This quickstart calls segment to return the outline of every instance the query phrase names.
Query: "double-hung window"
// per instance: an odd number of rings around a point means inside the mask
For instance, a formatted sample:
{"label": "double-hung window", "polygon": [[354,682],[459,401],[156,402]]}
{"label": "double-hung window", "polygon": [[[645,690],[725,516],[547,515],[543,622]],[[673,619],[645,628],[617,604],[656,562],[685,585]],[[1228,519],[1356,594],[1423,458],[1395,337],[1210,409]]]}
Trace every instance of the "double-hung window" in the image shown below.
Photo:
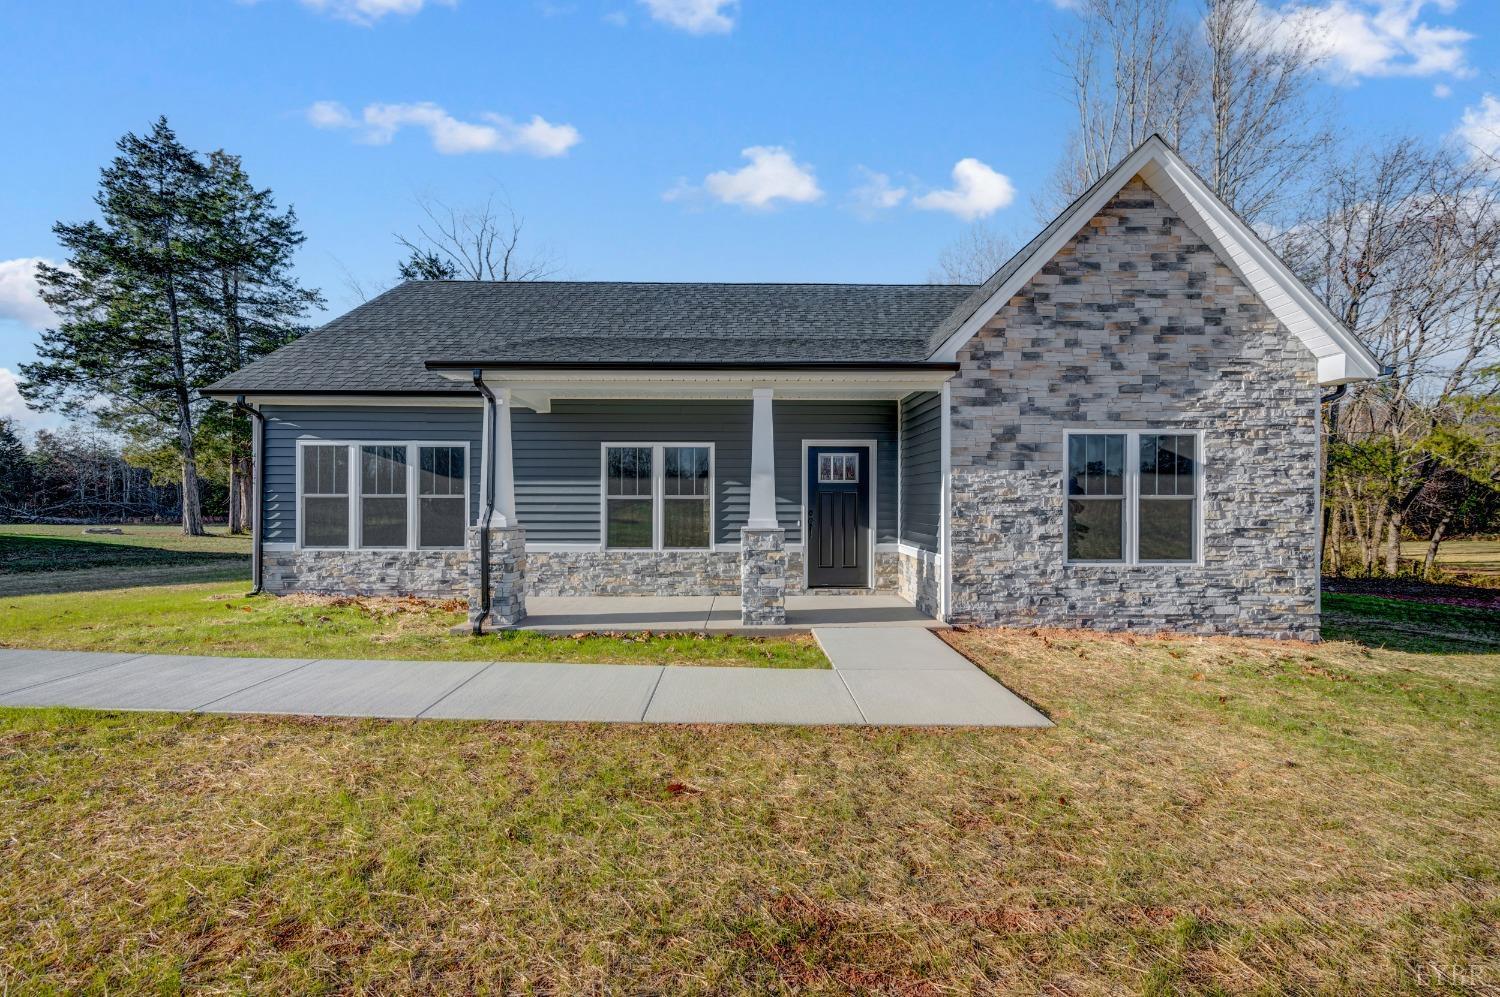
{"label": "double-hung window", "polygon": [[301,448],[301,541],[303,546],[314,548],[349,546],[350,533],[349,502],[349,447],[341,445],[306,445]]}
{"label": "double-hung window", "polygon": [[467,445],[444,443],[341,443],[309,442],[299,444],[299,543],[304,548],[371,549],[447,549],[463,547],[469,518]]}
{"label": "double-hung window", "polygon": [[361,479],[360,546],[367,548],[403,548],[408,546],[407,483],[407,447],[396,445],[367,445],[360,448]]}
{"label": "double-hung window", "polygon": [[603,531],[605,547],[613,549],[703,549],[711,547],[713,447],[702,444],[606,444],[603,449],[604,472]]}
{"label": "double-hung window", "polygon": [[1179,563],[1196,561],[1200,545],[1201,441],[1197,433],[1069,433],[1066,442],[1066,552],[1068,561],[1078,563]]}
{"label": "double-hung window", "polygon": [[422,446],[419,459],[417,519],[418,545],[422,547],[461,547],[465,541],[467,499],[466,448],[459,446]]}

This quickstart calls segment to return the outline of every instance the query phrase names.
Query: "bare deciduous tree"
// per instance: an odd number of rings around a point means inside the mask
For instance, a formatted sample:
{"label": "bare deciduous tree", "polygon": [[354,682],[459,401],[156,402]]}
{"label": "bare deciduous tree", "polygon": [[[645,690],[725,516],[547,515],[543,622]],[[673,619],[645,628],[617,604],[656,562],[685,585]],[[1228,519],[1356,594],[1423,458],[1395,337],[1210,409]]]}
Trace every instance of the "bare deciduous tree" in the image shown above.
{"label": "bare deciduous tree", "polygon": [[1292,192],[1329,140],[1328,130],[1317,123],[1310,107],[1309,90],[1319,63],[1318,40],[1311,35],[1304,20],[1268,9],[1257,0],[1203,0],[1203,33],[1206,68],[1198,152],[1204,177],[1217,195],[1251,223],[1261,220]]}
{"label": "bare deciduous tree", "polygon": [[936,266],[929,276],[930,283],[959,284],[982,284],[1000,268],[1015,252],[1011,240],[980,222],[972,226],[940,252]]}
{"label": "bare deciduous tree", "polygon": [[1201,19],[1187,19],[1173,0],[1082,0],[1075,24],[1059,42],[1058,57],[1079,114],[1071,146],[1039,207],[1048,217],[1081,193],[1151,134],[1160,134],[1186,157],[1224,201],[1251,222],[1261,222],[1294,190],[1328,140],[1327,129],[1317,124],[1308,97],[1320,57],[1306,19],[1274,12],[1256,0],[1201,0]]}
{"label": "bare deciduous tree", "polygon": [[461,279],[493,281],[525,281],[544,280],[556,274],[560,267],[558,260],[548,252],[523,253],[521,242],[525,221],[502,194],[492,194],[481,203],[470,207],[455,207],[429,196],[418,196],[417,202],[428,221],[418,226],[416,238],[397,235],[398,243],[417,257],[449,263]]}
{"label": "bare deciduous tree", "polygon": [[1071,151],[1053,177],[1050,202],[1040,206],[1049,216],[1085,190],[1149,136],[1157,132],[1180,147],[1189,134],[1200,88],[1201,64],[1189,30],[1177,14],[1175,0],[1081,0],[1074,25],[1057,39],[1057,55],[1075,102],[1077,117]]}
{"label": "bare deciduous tree", "polygon": [[1318,188],[1317,213],[1287,239],[1301,271],[1341,318],[1392,369],[1389,378],[1356,386],[1342,407],[1330,413],[1328,427],[1333,463],[1335,536],[1351,536],[1367,569],[1396,574],[1400,566],[1400,543],[1409,513],[1432,475],[1458,451],[1437,444],[1454,438],[1469,414],[1496,395],[1495,363],[1500,357],[1500,195],[1484,168],[1445,149],[1429,149],[1413,140],[1398,140],[1379,150],[1359,150],[1329,168]]}

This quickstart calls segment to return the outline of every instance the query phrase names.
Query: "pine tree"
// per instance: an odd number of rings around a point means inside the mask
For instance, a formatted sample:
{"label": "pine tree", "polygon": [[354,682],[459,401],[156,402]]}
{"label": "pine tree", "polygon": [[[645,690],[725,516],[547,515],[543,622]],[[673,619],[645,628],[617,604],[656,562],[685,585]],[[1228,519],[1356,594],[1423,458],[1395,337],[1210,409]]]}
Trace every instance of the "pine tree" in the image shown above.
{"label": "pine tree", "polygon": [[[240,158],[219,149],[208,156],[208,177],[200,213],[208,278],[201,286],[196,302],[215,331],[195,341],[195,363],[207,379],[217,379],[300,336],[306,329],[303,322],[309,310],[324,304],[319,292],[301,287],[292,274],[293,256],[305,238],[297,227],[294,209],[279,212],[270,189],[256,190],[244,170]],[[250,500],[250,439],[248,422],[223,403],[212,403],[202,419],[203,433],[214,438],[214,450],[228,452],[229,526],[232,533],[245,529]]]}
{"label": "pine tree", "polygon": [[173,440],[181,461],[183,533],[203,534],[199,502],[192,388],[200,383],[195,342],[203,333],[197,304],[208,275],[200,214],[209,180],[209,172],[161,117],[146,136],[127,134],[118,143],[119,154],[102,172],[96,200],[102,219],[74,224],[58,223],[53,230],[69,257],[65,267],[37,266],[43,298],[62,321],[42,334],[36,362],[21,364],[21,394],[35,407],[77,414],[91,413],[100,423],[143,437]]}
{"label": "pine tree", "polygon": [[398,270],[400,279],[404,281],[433,280],[457,280],[460,276],[457,266],[432,250],[412,249],[408,259],[400,263]]}

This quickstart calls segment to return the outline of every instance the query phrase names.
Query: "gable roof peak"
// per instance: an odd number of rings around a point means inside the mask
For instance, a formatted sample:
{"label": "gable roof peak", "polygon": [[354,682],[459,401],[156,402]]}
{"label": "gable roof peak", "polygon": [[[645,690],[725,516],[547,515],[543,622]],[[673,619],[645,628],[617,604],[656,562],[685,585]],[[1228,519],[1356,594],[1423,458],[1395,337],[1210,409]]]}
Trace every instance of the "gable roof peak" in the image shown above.
{"label": "gable roof peak", "polygon": [[947,316],[930,336],[931,359],[950,361],[975,334],[1122,189],[1137,175],[1225,261],[1278,319],[1317,356],[1320,383],[1333,384],[1378,377],[1382,367],[1373,355],[1228,205],[1214,193],[1160,134],[1153,133],[1091,186]]}

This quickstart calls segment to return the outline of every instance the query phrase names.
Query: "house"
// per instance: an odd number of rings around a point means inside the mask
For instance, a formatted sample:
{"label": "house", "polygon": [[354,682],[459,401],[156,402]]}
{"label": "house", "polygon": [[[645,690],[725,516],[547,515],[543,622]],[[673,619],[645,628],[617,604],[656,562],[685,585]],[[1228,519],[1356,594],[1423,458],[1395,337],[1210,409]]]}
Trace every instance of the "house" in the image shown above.
{"label": "house", "polygon": [[408,282],[204,390],[254,412],[260,495],[257,572],[267,590],[468,596],[474,621],[497,628],[521,622],[529,595],[738,595],[745,624],[782,623],[787,593],[886,590],[949,622],[1316,637],[1319,625],[1319,413],[1321,389],[1379,375],[1378,362],[1159,138],[1134,151],[981,286],[896,285]]}

